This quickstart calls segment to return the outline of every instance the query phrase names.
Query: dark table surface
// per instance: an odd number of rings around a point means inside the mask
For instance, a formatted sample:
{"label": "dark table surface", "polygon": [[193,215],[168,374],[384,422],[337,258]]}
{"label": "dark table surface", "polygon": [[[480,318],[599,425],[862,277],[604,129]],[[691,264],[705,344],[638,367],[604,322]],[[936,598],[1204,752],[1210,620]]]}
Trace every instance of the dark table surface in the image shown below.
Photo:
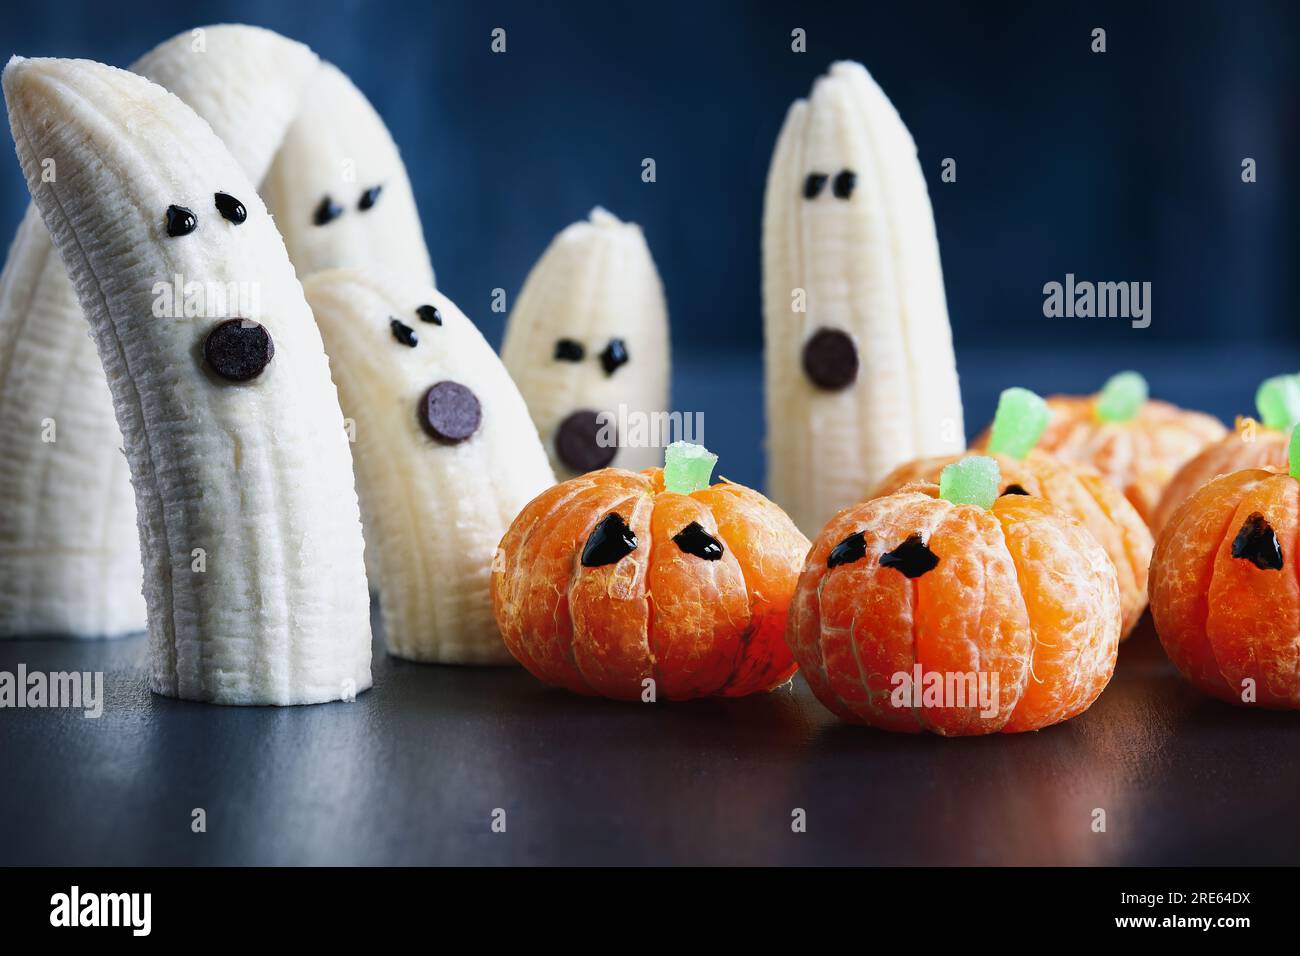
{"label": "dark table surface", "polygon": [[[769,696],[676,704],[626,704],[581,698],[546,688],[520,669],[470,669],[400,663],[375,648],[375,687],[354,702],[295,708],[224,708],[155,697],[146,690],[144,638],[92,644],[18,641],[0,644],[0,668],[104,670],[107,691],[104,715],[94,720],[66,710],[14,710],[0,716],[0,864],[853,863],[906,864],[1135,864],[1296,863],[1300,858],[1295,796],[1300,793],[1300,724],[1293,715],[1240,710],[1200,697],[1176,674],[1146,623],[1122,649],[1115,678],[1092,709],[1073,721],[1037,733],[964,739],[895,735],[843,724],[820,707],[801,679]],[[191,832],[192,811],[206,811],[207,833]],[[794,809],[806,811],[807,832],[791,832]],[[496,809],[505,810],[505,833],[491,832]],[[1092,830],[1097,808],[1106,811],[1106,832]]]}
{"label": "dark table surface", "polygon": [[[818,705],[801,679],[769,696],[677,704],[622,704],[576,697],[542,686],[521,670],[425,666],[390,660],[375,640],[375,687],[355,702],[296,708],[225,708],[158,698],[147,691],[143,637],[108,642],[0,641],[0,669],[105,671],[107,703],[99,720],[62,710],[0,710],[0,864],[840,863],[1177,864],[1300,862],[1300,715],[1241,710],[1202,698],[1169,665],[1147,620],[1121,650],[1115,678],[1091,710],[1071,722],[1036,733],[964,740],[894,735],[842,724]],[[738,481],[761,483],[761,391],[756,358],[677,367],[677,407],[708,410],[706,441],[724,456],[719,471]],[[1296,356],[1253,348],[1123,362],[1147,370],[1155,393],[1229,417],[1248,408],[1257,378],[1294,364]],[[1045,364],[1040,356],[999,353],[996,362],[963,358],[963,381],[971,430],[987,418],[1004,384],[1082,391],[1114,370],[1114,354],[1076,352]],[[207,833],[190,830],[194,808],[206,811]],[[806,833],[790,829],[795,808],[806,811]],[[506,832],[492,833],[493,812],[505,810]],[[1093,832],[1097,809],[1105,811],[1106,832]]]}

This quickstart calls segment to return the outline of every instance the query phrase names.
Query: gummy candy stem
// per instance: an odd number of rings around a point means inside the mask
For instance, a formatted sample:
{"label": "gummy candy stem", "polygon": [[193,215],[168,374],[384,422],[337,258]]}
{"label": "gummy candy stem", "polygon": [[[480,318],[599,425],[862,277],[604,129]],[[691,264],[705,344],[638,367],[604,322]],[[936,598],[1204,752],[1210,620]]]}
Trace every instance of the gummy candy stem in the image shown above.
{"label": "gummy candy stem", "polygon": [[1292,430],[1289,445],[1289,472],[1292,477],[1300,478],[1300,425],[1298,425]]}
{"label": "gummy candy stem", "polygon": [[700,445],[680,441],[671,443],[665,451],[664,486],[666,491],[679,494],[689,494],[708,487],[718,457]]}
{"label": "gummy candy stem", "polygon": [[1148,387],[1145,379],[1138,372],[1126,371],[1115,374],[1106,382],[1098,396],[1096,404],[1096,415],[1101,421],[1119,423],[1130,421],[1138,414],[1148,397]]}
{"label": "gummy candy stem", "polygon": [[987,451],[994,454],[1002,454],[1019,460],[1025,458],[1038,442],[1050,418],[1050,413],[1043,399],[1035,393],[1023,388],[1013,387],[1004,390],[1001,394],[992,427]]}

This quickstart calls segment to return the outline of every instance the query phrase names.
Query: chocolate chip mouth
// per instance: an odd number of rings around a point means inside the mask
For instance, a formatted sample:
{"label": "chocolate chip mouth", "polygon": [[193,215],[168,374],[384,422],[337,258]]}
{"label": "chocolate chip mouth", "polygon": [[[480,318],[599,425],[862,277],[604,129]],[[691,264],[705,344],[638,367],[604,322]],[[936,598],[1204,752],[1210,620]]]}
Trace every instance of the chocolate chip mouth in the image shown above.
{"label": "chocolate chip mouth", "polygon": [[858,353],[853,339],[846,333],[836,329],[820,328],[805,343],[802,353],[802,364],[805,375],[814,386],[825,391],[840,391],[852,385],[857,378],[859,367]]}
{"label": "chocolate chip mouth", "polygon": [[605,426],[600,413],[586,408],[572,413],[561,422],[556,431],[554,440],[556,455],[567,468],[580,473],[607,467],[617,454],[617,440],[604,445],[600,439]]}
{"label": "chocolate chip mouth", "polygon": [[420,424],[424,431],[436,440],[444,444],[455,444],[466,440],[476,433],[482,422],[482,411],[480,403],[473,391],[464,385],[450,381],[442,381],[430,387],[421,398],[417,413]]}

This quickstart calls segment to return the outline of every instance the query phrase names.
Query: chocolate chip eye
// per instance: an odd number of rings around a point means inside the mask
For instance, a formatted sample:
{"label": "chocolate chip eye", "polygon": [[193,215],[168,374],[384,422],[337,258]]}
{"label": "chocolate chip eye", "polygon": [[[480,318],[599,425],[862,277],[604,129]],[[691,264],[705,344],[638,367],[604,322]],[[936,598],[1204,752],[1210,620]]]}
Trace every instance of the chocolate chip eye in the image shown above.
{"label": "chocolate chip eye", "polygon": [[423,322],[441,326],[442,324],[442,317],[440,311],[434,306],[425,304],[417,307],[415,311],[418,318]]}
{"label": "chocolate chip eye", "polygon": [[242,224],[247,218],[247,210],[241,202],[228,194],[218,192],[214,194],[215,206],[222,217],[236,225]]}
{"label": "chocolate chip eye", "polygon": [[456,382],[444,381],[432,386],[422,398],[418,412],[420,424],[427,434],[444,444],[455,444],[470,438],[480,427],[482,415],[480,402],[472,390]]}
{"label": "chocolate chip eye", "polygon": [[197,228],[197,218],[193,212],[184,206],[170,205],[166,212],[166,232],[169,237],[178,237],[190,234]]}
{"label": "chocolate chip eye", "polygon": [[1255,512],[1250,515],[1242,525],[1233,541],[1231,553],[1233,558],[1247,560],[1262,570],[1281,570],[1284,564],[1280,546],[1273,528],[1260,512]]}
{"label": "chocolate chip eye", "polygon": [[671,538],[684,553],[709,561],[717,561],[723,556],[723,548],[721,542],[709,533],[697,522],[692,521],[675,535]]}
{"label": "chocolate chip eye", "polygon": [[338,204],[334,203],[328,193],[322,199],[316,208],[313,217],[314,225],[323,226],[342,215],[344,211]]}
{"label": "chocolate chip eye", "polygon": [[418,337],[413,329],[396,318],[390,318],[390,329],[395,340],[402,345],[413,348],[418,344]]}
{"label": "chocolate chip eye", "polygon": [[597,524],[591,533],[584,547],[580,563],[585,567],[598,567],[616,563],[638,547],[638,539],[618,513],[610,513]]}
{"label": "chocolate chip eye", "polygon": [[893,550],[881,555],[880,562],[881,567],[894,568],[910,579],[917,578],[934,569],[939,562],[939,558],[927,545],[919,534],[912,534],[901,544]]}
{"label": "chocolate chip eye", "polygon": [[245,382],[257,377],[271,361],[275,353],[274,344],[268,330],[259,323],[246,319],[234,318],[222,322],[213,328],[206,337],[203,348],[204,358],[210,369],[218,376],[232,382]]}
{"label": "chocolate chip eye", "polygon": [[554,352],[554,359],[558,361],[581,362],[585,356],[585,348],[580,342],[566,337],[556,340]]}
{"label": "chocolate chip eye", "polygon": [[846,169],[836,175],[833,185],[833,193],[837,198],[844,199],[849,199],[856,185],[856,173]]}
{"label": "chocolate chip eye", "polygon": [[865,538],[863,532],[855,532],[847,537],[834,547],[827,558],[827,568],[832,569],[841,565],[854,563],[865,557],[866,551]]}
{"label": "chocolate chip eye", "polygon": [[1002,496],[1009,495],[1028,496],[1029,492],[1016,482],[1008,485],[1002,493]]}
{"label": "chocolate chip eye", "polygon": [[364,191],[359,198],[357,206],[360,211],[366,211],[372,208],[377,201],[382,190],[382,185],[377,185]]}
{"label": "chocolate chip eye", "polygon": [[607,376],[611,375],[620,367],[629,361],[629,357],[624,341],[619,338],[612,338],[600,355],[600,360]]}
{"label": "chocolate chip eye", "polygon": [[803,190],[803,195],[805,199],[813,199],[820,194],[826,183],[828,178],[826,174],[813,172],[809,174],[805,180]]}

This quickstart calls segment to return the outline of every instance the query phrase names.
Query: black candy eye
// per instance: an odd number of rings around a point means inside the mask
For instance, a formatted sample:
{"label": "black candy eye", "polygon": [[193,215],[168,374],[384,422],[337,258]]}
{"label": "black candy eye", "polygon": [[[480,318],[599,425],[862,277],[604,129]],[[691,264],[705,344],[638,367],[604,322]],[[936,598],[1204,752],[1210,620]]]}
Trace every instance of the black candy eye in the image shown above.
{"label": "black candy eye", "polygon": [[863,532],[855,532],[847,537],[834,547],[827,558],[827,568],[832,569],[841,565],[854,563],[865,557],[866,551],[865,538]]}
{"label": "black candy eye", "polygon": [[1002,493],[1002,496],[1009,495],[1028,496],[1029,492],[1016,482],[1008,485]]}
{"label": "black candy eye", "polygon": [[591,533],[584,547],[581,559],[582,565],[586,567],[598,567],[616,563],[638,547],[638,539],[618,513],[610,513],[597,524]]}
{"label": "black candy eye", "polygon": [[228,194],[218,192],[214,194],[215,206],[222,217],[236,225],[242,224],[247,218],[247,211],[245,207],[239,200]]}
{"label": "black candy eye", "polygon": [[362,211],[366,211],[372,208],[377,201],[382,190],[382,185],[377,185],[364,191],[361,195],[358,201],[358,209]]}
{"label": "black candy eye", "polygon": [[1248,517],[1241,527],[1233,541],[1231,553],[1233,558],[1247,560],[1262,570],[1281,570],[1284,564],[1279,542],[1272,526],[1258,511]]}
{"label": "black candy eye", "polygon": [[671,538],[684,553],[709,561],[717,561],[723,556],[723,548],[720,541],[709,533],[697,522],[693,521]]}
{"label": "black candy eye", "polygon": [[166,212],[166,232],[169,237],[178,237],[190,234],[197,228],[197,218],[193,212],[187,208],[176,205],[170,205]]}
{"label": "black candy eye", "polygon": [[423,322],[441,326],[442,324],[442,318],[439,310],[434,306],[425,304],[417,307],[415,311],[418,318]]}
{"label": "black candy eye", "polygon": [[323,226],[342,215],[344,210],[332,200],[329,195],[325,195],[317,206],[313,215],[313,223],[318,226]]}
{"label": "black candy eye", "polygon": [[402,345],[413,348],[418,344],[418,337],[413,329],[396,318],[390,318],[390,329],[395,340]]}
{"label": "black candy eye", "polygon": [[927,545],[919,534],[912,534],[901,544],[893,550],[881,555],[880,562],[881,567],[894,568],[910,579],[919,577],[936,567],[940,559]]}
{"label": "black candy eye", "polygon": [[835,178],[833,185],[833,193],[837,198],[844,199],[849,199],[856,185],[856,173],[846,169],[838,173]]}
{"label": "black candy eye", "polygon": [[585,348],[580,342],[566,337],[556,340],[554,352],[554,359],[558,361],[581,362],[585,356]]}
{"label": "black candy eye", "polygon": [[619,338],[612,338],[600,355],[600,361],[607,375],[611,375],[620,367],[629,361],[629,357],[624,341]]}
{"label": "black candy eye", "polygon": [[828,178],[826,174],[813,172],[809,174],[804,181],[803,192],[804,199],[812,199],[819,195],[826,183]]}
{"label": "black candy eye", "polygon": [[221,322],[210,331],[205,339],[203,349],[204,359],[211,370],[221,378],[234,382],[246,382],[260,375],[274,357],[275,350],[273,341],[267,329],[259,323],[247,319],[233,318]]}

